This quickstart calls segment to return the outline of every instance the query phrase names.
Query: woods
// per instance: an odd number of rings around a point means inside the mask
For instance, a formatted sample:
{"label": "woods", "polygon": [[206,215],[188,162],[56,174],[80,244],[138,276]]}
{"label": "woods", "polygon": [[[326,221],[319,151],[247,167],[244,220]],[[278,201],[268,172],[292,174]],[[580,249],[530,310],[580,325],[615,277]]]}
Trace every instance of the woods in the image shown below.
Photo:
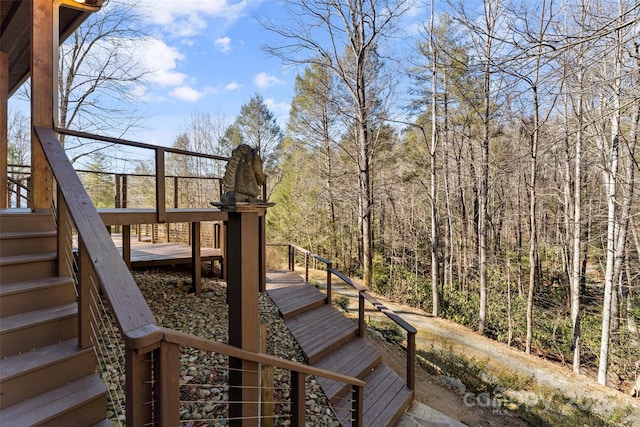
{"label": "woods", "polygon": [[[284,157],[280,165],[282,180],[273,190],[268,232],[270,241],[293,241],[336,259],[342,269],[359,276],[375,290],[477,329],[479,332],[523,349],[571,364],[575,371],[598,372],[598,382],[623,387],[635,381],[640,354],[636,324],[640,305],[634,285],[640,267],[634,218],[640,208],[634,195],[640,95],[638,26],[640,6],[627,1],[515,2],[491,0],[479,7],[450,2],[446,13],[434,11],[435,23],[425,22],[409,58],[392,57],[384,25],[396,25],[408,5],[357,1],[288,3],[300,16],[314,10],[326,44],[314,42],[320,35],[295,33],[269,22],[267,27],[283,36],[282,46],[269,46],[267,51],[306,68],[297,78]],[[395,88],[382,101],[366,92],[379,83],[385,70],[404,59],[409,99],[403,98]],[[362,39],[370,50],[352,54]],[[350,67],[349,57],[364,68]]]}

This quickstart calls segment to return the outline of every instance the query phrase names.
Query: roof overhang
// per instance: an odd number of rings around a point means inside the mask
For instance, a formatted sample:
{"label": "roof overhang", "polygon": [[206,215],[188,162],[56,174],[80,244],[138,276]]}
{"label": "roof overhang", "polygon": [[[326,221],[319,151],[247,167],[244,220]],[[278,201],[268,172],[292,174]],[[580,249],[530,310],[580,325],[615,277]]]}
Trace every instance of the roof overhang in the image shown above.
{"label": "roof overhang", "polygon": [[[0,50],[8,54],[9,77],[8,86],[10,96],[19,88],[30,75],[31,57],[31,43],[32,27],[31,8],[34,0],[1,0],[0,5]],[[61,43],[75,31],[81,23],[85,21],[91,13],[100,9],[104,0],[85,0],[81,3],[75,0],[51,0],[59,9],[59,42]]]}

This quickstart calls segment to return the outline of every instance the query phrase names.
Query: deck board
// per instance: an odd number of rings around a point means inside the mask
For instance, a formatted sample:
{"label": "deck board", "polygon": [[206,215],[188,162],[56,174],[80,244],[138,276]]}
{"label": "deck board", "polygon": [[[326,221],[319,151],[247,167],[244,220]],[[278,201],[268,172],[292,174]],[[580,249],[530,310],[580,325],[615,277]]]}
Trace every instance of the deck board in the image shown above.
{"label": "deck board", "polygon": [[[160,243],[140,242],[135,239],[131,239],[131,264],[132,268],[142,267],[161,266],[192,263],[192,257],[191,246],[177,243]],[[221,249],[201,247],[201,261],[221,261],[223,256]],[[122,255],[122,238],[118,235],[112,235],[112,240]]]}
{"label": "deck board", "polygon": [[269,295],[277,306],[284,320],[292,318],[310,309],[319,307],[323,305],[325,300],[325,295],[315,287],[303,282],[301,278],[296,273],[290,272],[270,272],[267,281],[267,286]]}

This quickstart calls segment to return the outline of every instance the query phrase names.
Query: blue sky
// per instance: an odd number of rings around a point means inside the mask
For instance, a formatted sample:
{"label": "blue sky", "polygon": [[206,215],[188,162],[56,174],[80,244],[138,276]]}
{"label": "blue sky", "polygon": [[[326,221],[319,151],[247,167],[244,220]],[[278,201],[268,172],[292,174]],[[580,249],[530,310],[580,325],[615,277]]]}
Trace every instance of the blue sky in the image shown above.
{"label": "blue sky", "polygon": [[[144,128],[127,133],[123,138],[164,146],[172,145],[177,135],[184,131],[195,114],[208,113],[215,117],[223,117],[227,125],[233,122],[242,107],[254,94],[259,93],[284,128],[288,118],[290,103],[293,97],[295,77],[304,70],[287,67],[278,59],[269,56],[260,48],[266,44],[274,44],[281,40],[261,26],[257,19],[267,17],[276,22],[286,22],[287,15],[280,0],[112,0],[111,5],[120,2],[137,2],[142,26],[147,37],[130,41],[130,48],[145,70],[150,71],[143,83],[131,89],[140,103],[133,106],[145,114]],[[430,0],[415,0],[412,8],[405,14],[392,49],[405,54],[414,48],[421,26],[428,22]],[[22,100],[12,97],[9,107],[28,112],[29,106]],[[441,7],[446,2],[436,1],[436,8]],[[108,12],[108,5],[102,11]]]}
{"label": "blue sky", "polygon": [[[257,22],[257,17],[268,17],[277,21],[286,19],[282,5],[275,0],[143,0],[142,14],[151,38],[142,45],[146,67],[154,71],[145,87],[140,89],[139,99],[144,103],[149,118],[146,123],[147,130],[138,134],[144,141],[161,145],[170,145],[194,113],[204,112],[222,116],[231,124],[241,108],[256,93],[261,94],[282,125],[286,123],[296,75],[302,71],[285,67],[278,58],[269,57],[260,47],[277,39]],[[402,28],[408,29],[428,19],[428,8],[417,6],[407,15],[408,23]]]}
{"label": "blue sky", "polygon": [[144,42],[144,61],[147,68],[153,71],[139,95],[149,118],[146,124],[148,131],[141,133],[148,142],[169,146],[193,114],[202,112],[223,116],[229,123],[233,121],[244,103],[248,102],[253,94],[260,93],[270,108],[283,124],[287,119],[289,106],[293,93],[294,71],[284,67],[279,60],[267,56],[259,47],[271,37],[256,21],[256,15],[277,16],[279,7],[275,1],[248,0],[241,2],[218,0],[195,1],[165,0],[144,0],[143,16],[150,38]]}

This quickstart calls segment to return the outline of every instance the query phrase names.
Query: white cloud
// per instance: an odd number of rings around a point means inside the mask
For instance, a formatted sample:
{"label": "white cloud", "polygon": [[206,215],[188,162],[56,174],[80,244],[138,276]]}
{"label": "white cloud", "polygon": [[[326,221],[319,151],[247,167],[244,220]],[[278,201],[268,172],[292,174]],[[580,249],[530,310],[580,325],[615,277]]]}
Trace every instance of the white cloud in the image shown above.
{"label": "white cloud", "polygon": [[145,69],[149,70],[150,74],[145,78],[151,83],[157,84],[161,86],[177,86],[183,84],[186,78],[186,74],[176,71],[176,69],[179,61],[185,60],[184,55],[175,48],[167,45],[161,40],[153,38],[148,38],[135,41],[138,53],[138,57],[144,62]]}
{"label": "white cloud", "polygon": [[233,23],[247,9],[249,1],[245,0],[231,4],[226,0],[191,0],[185,1],[171,0],[141,0],[142,8],[140,8],[141,13],[147,21],[153,25],[163,26],[163,31],[179,37],[189,37],[202,32],[207,26],[207,18],[221,18],[225,24]]}
{"label": "white cloud", "polygon": [[268,88],[272,86],[277,85],[284,84],[285,82],[272,75],[270,75],[264,72],[261,72],[254,77],[254,84],[258,87],[262,89]]}
{"label": "white cloud", "polygon": [[290,108],[290,103],[284,102],[277,102],[271,98],[264,99],[264,101],[268,108],[276,114],[276,116],[288,116]]}
{"label": "white cloud", "polygon": [[231,39],[226,36],[216,39],[214,43],[217,48],[223,53],[228,53],[231,49]]}
{"label": "white cloud", "polygon": [[238,83],[234,81],[234,82],[229,83],[223,88],[228,91],[233,91],[241,89],[243,86],[243,85]]}
{"label": "white cloud", "polygon": [[181,100],[194,102],[204,96],[205,92],[200,92],[188,86],[180,86],[175,88],[171,91],[169,95],[173,97]]}

